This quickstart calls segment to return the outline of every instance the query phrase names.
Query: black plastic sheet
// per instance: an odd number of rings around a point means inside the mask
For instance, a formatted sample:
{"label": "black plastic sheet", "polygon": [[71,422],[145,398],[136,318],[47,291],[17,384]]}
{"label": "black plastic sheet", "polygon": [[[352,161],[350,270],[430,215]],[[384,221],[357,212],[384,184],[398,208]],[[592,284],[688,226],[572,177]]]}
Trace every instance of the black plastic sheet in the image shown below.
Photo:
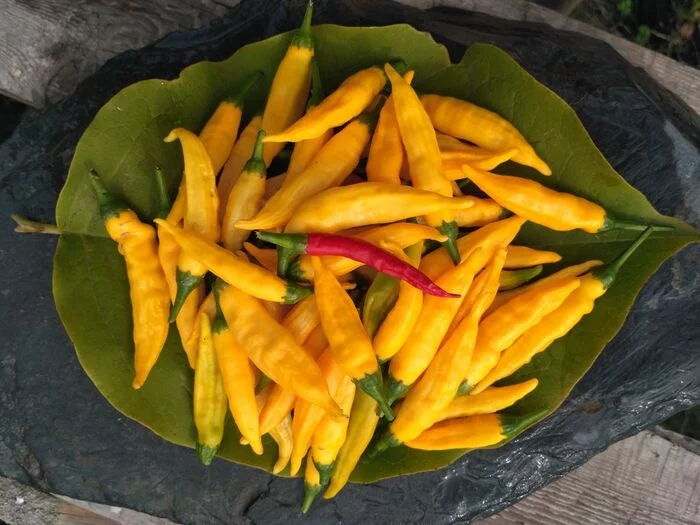
{"label": "black plastic sheet", "polygon": [[[55,311],[51,294],[51,269],[55,238],[13,234],[9,213],[14,212],[50,222],[77,140],[98,109],[118,90],[135,81],[151,77],[174,78],[183,67],[203,59],[218,60],[230,56],[239,46],[292,28],[301,17],[303,2],[258,2],[250,0],[233,9],[225,19],[210,28],[171,35],[150,47],[118,56],[82,84],[71,98],[45,111],[27,113],[13,137],[0,146],[0,334],[0,473],[47,490],[84,499],[129,507],[184,523],[346,524],[361,523],[457,523],[493,513],[579,465],[614,442],[650,426],[700,401],[700,246],[691,246],[666,263],[644,288],[625,325],[557,413],[515,441],[499,449],[475,452],[440,471],[387,480],[370,486],[350,485],[334,501],[317,501],[309,518],[298,513],[303,484],[218,460],[209,469],[200,465],[191,450],[171,445],[116,412],[96,390],[82,370]],[[404,21],[429,32],[448,48],[455,62],[472,42],[492,42],[507,51],[539,80],[556,91],[575,109],[599,148],[629,182],[646,194],[659,211],[700,225],[700,130],[696,115],[600,41],[535,24],[511,22],[458,11],[423,12],[382,0],[317,0],[315,21],[354,25],[381,25]]]}

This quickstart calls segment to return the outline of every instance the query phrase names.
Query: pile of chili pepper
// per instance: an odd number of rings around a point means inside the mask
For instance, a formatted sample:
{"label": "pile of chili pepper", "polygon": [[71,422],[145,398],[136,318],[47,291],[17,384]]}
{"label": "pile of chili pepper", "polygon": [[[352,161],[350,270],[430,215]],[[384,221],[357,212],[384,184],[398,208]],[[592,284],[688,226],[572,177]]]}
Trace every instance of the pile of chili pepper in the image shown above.
{"label": "pile of chili pepper", "polygon": [[[280,452],[273,472],[305,473],[304,512],[319,493],[330,499],[342,489],[363,454],[373,455],[398,445],[423,450],[468,449],[497,445],[526,428],[544,414],[507,410],[538,387],[537,377],[513,384],[509,377],[577,325],[615,280],[622,264],[651,233],[652,228],[625,222],[590,200],[550,189],[534,180],[490,172],[508,160],[549,175],[552,170],[512,124],[497,114],[462,100],[434,94],[417,94],[410,84],[414,74],[402,60],[356,71],[325,97],[313,47],[310,4],[300,28],[294,33],[273,78],[264,108],[247,108],[247,94],[261,82],[261,72],[243,79],[237,92],[221,102],[201,131],[175,128],[164,138],[174,155],[183,154],[183,177],[171,206],[162,171],[153,166],[162,209],[154,226],[143,221],[104,186],[96,172],[91,177],[107,231],[125,258],[133,309],[134,389],[147,382],[173,322],[194,373],[193,408],[199,459],[209,465],[223,438],[226,414],[229,410],[246,446],[262,455],[264,434],[271,434]],[[617,227],[645,230],[612,264],[589,260],[548,272],[545,266],[561,263],[557,253],[512,244],[527,220],[554,230],[596,233]],[[286,172],[268,178],[270,163],[287,147],[292,156]],[[454,180],[468,179],[487,196],[464,195]],[[239,133],[243,114],[256,114]],[[549,276],[526,284],[544,271]]]}

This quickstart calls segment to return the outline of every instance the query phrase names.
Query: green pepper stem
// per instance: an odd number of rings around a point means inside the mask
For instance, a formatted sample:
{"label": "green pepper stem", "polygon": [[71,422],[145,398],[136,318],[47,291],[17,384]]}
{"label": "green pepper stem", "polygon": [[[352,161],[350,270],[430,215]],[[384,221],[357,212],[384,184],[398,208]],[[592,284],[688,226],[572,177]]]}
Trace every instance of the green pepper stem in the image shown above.
{"label": "green pepper stem", "polygon": [[312,79],[311,84],[311,92],[307,107],[307,111],[318,105],[325,97],[324,91],[317,59],[313,57],[311,64]]}
{"label": "green pepper stem", "polygon": [[228,98],[227,101],[242,109],[244,106],[245,100],[248,94],[260,81],[265,74],[261,71],[254,71],[244,82],[235,93]]}
{"label": "green pepper stem", "polygon": [[616,217],[614,215],[606,214],[606,215],[603,227],[599,231],[601,232],[616,229],[624,229],[641,231],[651,227],[658,231],[670,231],[674,230],[674,227],[667,225],[654,225],[635,223],[623,220]]}
{"label": "green pepper stem", "polygon": [[405,385],[401,380],[396,380],[393,376],[389,375],[385,383],[385,396],[387,401],[389,405],[392,405],[399,399],[409,391],[410,385]]}
{"label": "green pepper stem", "polygon": [[243,171],[250,173],[256,173],[260,174],[262,178],[266,178],[266,167],[263,158],[263,140],[266,134],[265,130],[260,130],[257,135],[253,152],[250,158],[245,165]]}
{"label": "green pepper stem", "polygon": [[302,513],[306,514],[309,510],[312,504],[316,497],[321,491],[321,485],[311,485],[307,483],[304,483],[304,498],[302,503],[301,508]]}
{"label": "green pepper stem", "polygon": [[168,193],[167,187],[162,169],[158,165],[155,168],[155,175],[157,186],[159,202],[159,209],[156,215],[157,218],[166,218],[172,206],[172,203]]}
{"label": "green pepper stem", "polygon": [[377,454],[394,447],[399,446],[402,444],[391,432],[389,426],[384,433],[377,441],[372,448],[371,455],[374,456]]}
{"label": "green pepper stem", "polygon": [[169,322],[171,323],[175,321],[181,309],[190,293],[199,286],[203,279],[203,276],[197,276],[188,271],[184,272],[177,268],[176,275],[177,287],[176,296],[170,313]]}
{"label": "green pepper stem", "polygon": [[308,237],[303,234],[283,234],[270,232],[257,231],[256,234],[259,239],[276,245],[278,246],[278,264],[277,272],[279,277],[285,277],[289,269],[289,264],[294,257],[300,254],[305,254],[308,241]]}
{"label": "green pepper stem", "polygon": [[97,198],[100,209],[100,213],[103,219],[106,220],[113,216],[117,216],[123,211],[129,208],[128,206],[111,195],[104,186],[95,170],[91,169],[89,173],[89,177],[93,187],[94,192]]}
{"label": "green pepper stem", "polygon": [[629,258],[643,242],[647,239],[654,229],[654,226],[648,226],[645,230],[629,247],[610,264],[599,268],[593,271],[592,275],[603,283],[605,289],[609,288],[616,278],[620,269]]}
{"label": "green pepper stem", "polygon": [[286,290],[286,294],[283,301],[283,304],[295,304],[307,297],[313,294],[313,289],[309,287],[304,287],[292,282],[287,282]]}
{"label": "green pepper stem", "polygon": [[443,222],[437,229],[439,232],[448,237],[447,241],[443,242],[442,244],[447,251],[454,265],[458,265],[462,259],[456,244],[458,233],[458,225],[454,220],[452,222]]}
{"label": "green pepper stem", "polygon": [[546,415],[548,411],[545,409],[540,411],[539,411],[522,416],[518,416],[509,414],[501,414],[500,419],[501,432],[508,438],[512,437],[532,425]]}
{"label": "green pepper stem", "polygon": [[380,370],[373,373],[365,375],[363,378],[354,380],[357,386],[376,401],[385,418],[391,422],[394,418],[393,413],[390,406],[385,397],[382,386],[382,378]]}
{"label": "green pepper stem", "polygon": [[291,41],[291,45],[301,48],[306,48],[313,49],[314,45],[313,38],[311,32],[313,9],[313,0],[309,0],[304,15],[304,17],[300,26],[294,34]]}
{"label": "green pepper stem", "polygon": [[54,224],[44,223],[33,221],[21,215],[13,213],[11,217],[17,225],[14,231],[20,233],[39,233],[57,235],[59,235],[63,232]]}

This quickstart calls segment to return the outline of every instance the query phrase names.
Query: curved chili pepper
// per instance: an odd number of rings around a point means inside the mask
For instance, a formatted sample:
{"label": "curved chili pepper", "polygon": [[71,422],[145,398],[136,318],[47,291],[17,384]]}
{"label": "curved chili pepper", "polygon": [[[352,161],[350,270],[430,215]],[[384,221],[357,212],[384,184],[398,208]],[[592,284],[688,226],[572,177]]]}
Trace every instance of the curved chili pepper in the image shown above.
{"label": "curved chili pepper", "polygon": [[253,153],[230,192],[223,219],[221,240],[224,247],[231,251],[239,250],[251,232],[236,227],[237,221],[249,219],[257,214],[261,207],[265,190],[266,168],[262,158],[262,140],[266,134],[262,129],[258,133]]}
{"label": "curved chili pepper", "polygon": [[291,415],[287,414],[283,419],[276,427],[268,432],[277,445],[278,449],[278,458],[274,465],[272,470],[273,474],[278,474],[284,470],[290,461],[292,446]]}
{"label": "curved chili pepper", "polygon": [[[375,130],[372,137],[366,165],[367,180],[371,182],[387,182],[397,184],[401,183],[400,176],[404,158],[404,149],[394,107],[393,97],[391,94],[387,99],[381,110]],[[414,75],[414,71],[409,71],[403,76],[407,83],[411,83]]]}
{"label": "curved chili pepper", "polygon": [[449,197],[407,186],[385,183],[366,182],[328,189],[312,197],[298,207],[285,228],[285,232],[326,232],[331,233],[354,227],[394,222],[417,216],[429,214],[448,209],[453,211],[473,207],[473,201]]}
{"label": "curved chili pepper", "polygon": [[226,209],[230,192],[240,176],[253,151],[259,131],[262,129],[262,116],[258,114],[254,116],[241,133],[234,145],[221,173],[217,186],[217,190],[220,202],[219,211],[220,219],[222,219]]}
{"label": "curved chili pepper", "polygon": [[314,281],[316,299],[322,325],[328,339],[333,358],[346,374],[350,376],[360,388],[377,401],[387,419],[393,419],[392,412],[384,397],[382,385],[382,377],[371,342],[363,326],[358,313],[351,299],[334,276],[317,257],[311,257],[315,272]]}
{"label": "curved chili pepper", "polygon": [[[578,229],[591,233],[597,233],[614,229],[627,229],[638,230],[645,229],[647,225],[631,223],[616,218],[599,205],[588,200],[571,194],[552,190],[535,181],[519,177],[504,175],[496,175],[463,165],[463,169],[468,178],[490,197],[507,209],[528,220],[556,231],[567,231]],[[656,225],[657,230],[671,229],[670,226]]]}
{"label": "curved chili pepper", "polygon": [[258,213],[249,220],[241,220],[236,223],[237,228],[248,230],[261,229],[272,229],[286,224],[300,205],[311,197],[329,188],[337,186],[345,180],[357,166],[371,135],[375,117],[371,114],[366,114],[354,120],[331,138],[318,152],[311,163],[302,171],[294,175],[288,174],[280,190],[272,196]]}
{"label": "curved chili pepper", "polygon": [[363,263],[374,268],[387,275],[401,279],[428,294],[440,297],[460,297],[442,289],[429,279],[417,269],[390,253],[360,239],[333,234],[314,233],[308,234],[279,234],[259,231],[257,235],[259,239],[281,246],[284,250],[278,258],[278,271],[285,275],[288,264],[284,262],[284,258],[290,258],[300,254],[315,255],[330,255],[346,257]]}
{"label": "curved chili pepper", "polygon": [[[423,305],[423,294],[417,289],[400,280],[397,284],[397,298],[392,304],[389,311],[384,311],[381,317],[381,322],[377,329],[372,330],[373,326],[364,321],[369,334],[373,339],[373,345],[378,359],[380,363],[384,362],[393,357],[404,344],[410,335],[416,323]],[[397,247],[391,248],[394,254],[400,257],[415,268],[418,264],[422,253],[423,243],[420,242],[407,248],[404,255]],[[365,299],[365,307],[370,294],[369,290]]]}
{"label": "curved chili pepper", "polygon": [[[485,259],[484,264],[489,261],[497,249],[508,246],[518,233],[525,221],[522,217],[514,216],[500,221],[488,224],[458,239],[457,246],[462,260],[469,256],[474,249],[478,247],[482,248],[482,255]],[[423,257],[419,269],[431,279],[435,279],[453,267],[447,251],[441,248]]]}
{"label": "curved chili pepper", "polygon": [[224,387],[228,400],[228,405],[234,420],[242,436],[246,438],[254,452],[259,455],[263,453],[263,446],[261,440],[259,426],[259,413],[256,398],[256,381],[252,366],[245,351],[237,341],[235,336],[230,330],[222,312],[218,296],[220,292],[216,284],[213,291],[215,303],[215,314],[211,329],[214,347]]}
{"label": "curved chili pepper", "polygon": [[534,355],[543,351],[555,340],[565,335],[586,315],[592,311],[596,299],[603,295],[613,283],[621,267],[636,249],[647,239],[653,228],[648,228],[611,264],[596,269],[580,278],[580,287],[576,290],[556,309],[542,318],[540,322],[525,333],[506,350],[495,365],[478,383],[472,392],[477,394],[500,379],[506,377],[530,361]]}
{"label": "curved chili pepper", "polygon": [[558,253],[551,251],[539,250],[524,246],[510,245],[507,249],[507,256],[504,268],[511,269],[527,268],[540,265],[559,262],[562,258]]}
{"label": "curved chili pepper", "polygon": [[396,417],[385,434],[381,437],[376,446],[377,452],[416,438],[438,420],[440,414],[454,398],[467,371],[476,342],[480,319],[497,292],[500,271],[505,259],[505,251],[500,251],[496,261],[489,265],[485,282],[467,314],[450,336],[441,342],[440,347],[421,378],[411,388],[401,405]]}
{"label": "curved chili pepper", "polygon": [[[185,227],[210,241],[218,241],[219,233],[218,210],[219,203],[216,191],[215,174],[211,161],[202,141],[194,134],[182,128],[175,128],[165,137],[164,142],[180,141],[183,153],[187,201],[185,217]],[[170,315],[170,322],[174,322],[188,295],[201,283],[206,270],[200,263],[190,257],[185,253],[181,253],[179,258],[176,276],[177,284],[177,292]]]}
{"label": "curved chili pepper", "polygon": [[[389,376],[386,383],[386,396],[391,404],[402,396],[427,368],[435,355],[461,303],[461,299],[455,299],[425,296],[422,309],[411,333],[406,342],[391,360],[389,368]],[[464,261],[444,274],[438,279],[439,283],[462,294],[467,292],[475,276],[483,267],[485,263],[481,248],[476,248]]]}
{"label": "curved chili pepper", "polygon": [[222,311],[230,329],[253,363],[266,375],[276,383],[294,392],[300,398],[308,401],[334,417],[343,417],[342,412],[333,400],[317,364],[293,339],[285,329],[269,315],[259,301],[234,287],[220,285],[219,299]]}
{"label": "curved chili pepper", "polygon": [[463,139],[493,151],[501,151],[508,148],[514,147],[519,150],[512,160],[521,164],[532,167],[544,175],[551,175],[551,168],[544,162],[517,129],[500,115],[460,99],[450,97],[434,95],[422,95],[421,101],[435,129],[449,135]]}
{"label": "curved chili pepper", "polygon": [[[397,121],[407,158],[411,180],[415,187],[447,196],[453,196],[452,186],[449,180],[444,176],[438,143],[433,126],[415,91],[394,69],[389,63],[384,68],[392,87],[392,96]],[[444,244],[454,264],[458,264],[460,258],[455,244],[459,228],[454,221],[454,213],[450,210],[441,210],[439,213],[425,215],[426,222],[448,237]]]}
{"label": "curved chili pepper", "polygon": [[226,282],[257,298],[278,303],[293,304],[310,295],[312,290],[283,280],[261,267],[251,263],[241,258],[212,242],[207,241],[196,234],[169,224],[161,219],[156,219],[156,223],[160,225],[173,235],[177,242],[186,253],[201,264],[209,271]]}
{"label": "curved chili pepper", "polygon": [[302,117],[281,133],[268,135],[265,139],[265,143],[299,142],[317,137],[332,128],[341,126],[357,116],[366,109],[379,93],[386,83],[386,78],[381,68],[374,66],[355,73],[349,77],[332,93],[318,105],[310,110]]}
{"label": "curved chili pepper", "polygon": [[469,416],[489,414],[497,412],[511,406],[531,392],[538,386],[538,380],[533,378],[517,384],[501,387],[490,387],[479,393],[466,396],[457,396],[450,403],[440,414],[439,421]]}
{"label": "curved chili pepper", "polygon": [[[304,170],[310,163],[319,151],[328,141],[333,135],[333,130],[331,128],[317,137],[305,140],[295,143],[289,162],[287,170],[287,174],[292,177]],[[317,61],[315,57],[311,64],[312,77],[311,84],[311,92],[307,106],[307,112],[317,106],[324,99],[324,93]]]}
{"label": "curved chili pepper", "polygon": [[129,287],[133,321],[134,361],[135,373],[132,386],[137,389],[143,385],[159,356],[168,334],[167,318],[170,304],[168,286],[158,259],[155,230],[152,226],[142,223],[132,210],[109,194],[93,169],[90,173],[90,179],[99,204],[101,215],[110,238],[118,243],[119,251],[124,256]]}
{"label": "curved chili pepper", "polygon": [[205,287],[203,282],[198,289],[191,293],[176,320],[181,339],[181,343],[190,362],[191,369],[195,369],[200,337],[200,321],[202,313],[206,313],[211,320],[214,317],[216,309],[215,307],[214,294],[210,292],[205,298]]}
{"label": "curved chili pepper", "polygon": [[223,438],[225,417],[227,409],[226,394],[213,345],[210,319],[206,314],[202,314],[200,320],[201,332],[194,377],[193,402],[194,420],[197,431],[197,439],[196,450],[199,460],[205,465],[209,465],[213,459]]}
{"label": "curved chili pepper", "polygon": [[538,266],[516,270],[502,270],[500,277],[500,283],[499,290],[510,290],[518,287],[530,281],[542,273],[543,269],[543,265],[538,265]]}
{"label": "curved chili pepper", "polygon": [[[402,248],[410,247],[424,240],[433,240],[439,242],[444,241],[448,238],[430,226],[408,222],[400,222],[369,229],[354,235],[354,237],[378,246],[383,242],[394,244]],[[337,276],[343,276],[361,267],[362,263],[344,257],[330,256],[322,256],[320,260]],[[291,263],[287,273],[290,278],[299,281],[305,280],[310,282],[313,278],[313,271],[309,256],[303,256]]]}
{"label": "curved chili pepper", "polygon": [[495,445],[523,431],[548,412],[545,410],[523,416],[507,414],[491,414],[471,416],[438,422],[415,439],[404,443],[410,448],[422,450],[441,450],[482,448]]}
{"label": "curved chili pepper", "polygon": [[[274,136],[297,121],[303,114],[311,83],[311,63],[315,53],[311,27],[313,7],[313,2],[309,1],[300,27],[292,36],[289,46],[277,69],[271,86],[262,120],[262,129],[266,131],[269,137]],[[272,160],[284,147],[285,140],[275,144],[265,144],[263,156],[267,167]]]}

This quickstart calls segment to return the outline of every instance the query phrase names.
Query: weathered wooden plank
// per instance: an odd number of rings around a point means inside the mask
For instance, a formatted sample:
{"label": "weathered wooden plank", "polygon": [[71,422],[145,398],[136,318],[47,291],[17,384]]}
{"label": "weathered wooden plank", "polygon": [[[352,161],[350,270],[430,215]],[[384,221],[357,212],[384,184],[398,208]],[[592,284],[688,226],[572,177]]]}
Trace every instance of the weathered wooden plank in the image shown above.
{"label": "weathered wooden plank", "polygon": [[642,525],[653,524],[676,525],[700,525],[700,456],[656,434],[644,432],[614,445],[573,472],[543,488],[520,502],[489,518],[479,521],[479,525],[580,525],[619,524]]}
{"label": "weathered wooden plank", "polygon": [[138,49],[173,31],[200,27],[225,14],[229,8],[239,3],[239,0],[158,0],[146,2],[135,0],[0,0],[0,92],[33,106],[40,107],[46,102],[55,102],[70,94],[78,83],[111,57],[128,49]]}
{"label": "weathered wooden plank", "polygon": [[653,78],[682,99],[695,111],[700,114],[700,71],[670,58],[622,38],[526,0],[402,0],[403,3],[425,9],[437,6],[446,6],[479,12],[506,19],[531,21],[544,23],[558,29],[573,31],[595,37],[608,43],[633,65],[642,68]]}

